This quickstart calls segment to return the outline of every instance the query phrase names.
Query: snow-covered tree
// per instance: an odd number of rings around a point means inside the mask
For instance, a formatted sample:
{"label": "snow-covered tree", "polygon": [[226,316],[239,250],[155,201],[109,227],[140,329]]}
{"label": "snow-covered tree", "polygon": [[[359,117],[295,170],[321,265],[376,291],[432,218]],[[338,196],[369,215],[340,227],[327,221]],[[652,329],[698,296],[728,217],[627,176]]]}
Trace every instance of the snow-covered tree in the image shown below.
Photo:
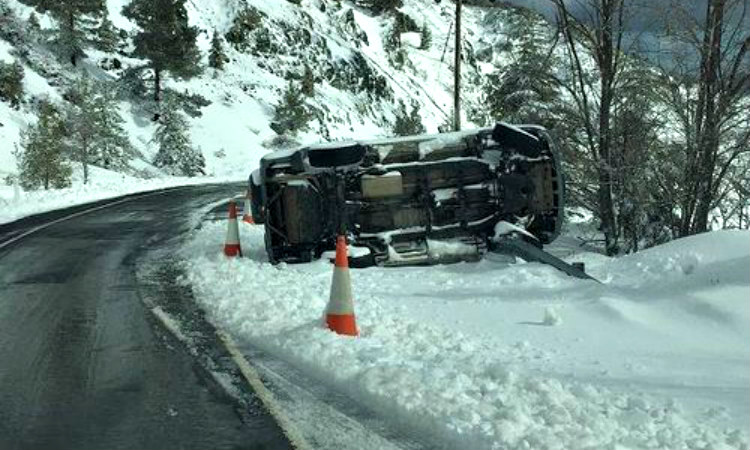
{"label": "snow-covered tree", "polygon": [[249,37],[250,33],[256,30],[262,25],[264,14],[258,10],[250,6],[246,6],[239,11],[233,20],[232,25],[226,34],[225,39],[237,49],[243,51],[247,49],[249,45]]}
{"label": "snow-covered tree", "polygon": [[63,57],[69,60],[71,64],[75,66],[80,58],[85,57],[84,48],[89,42],[89,33],[95,25],[98,19],[104,15],[106,8],[104,0],[70,0],[60,1],[38,0],[23,0],[28,4],[35,7],[38,11],[51,14],[58,22],[55,41]]}
{"label": "snow-covered tree", "polygon": [[16,61],[10,64],[0,61],[0,100],[9,102],[12,107],[18,108],[23,97],[24,93],[24,88],[23,84],[24,74],[23,66]]}
{"label": "snow-covered tree", "polygon": [[113,90],[100,88],[91,105],[93,120],[99,133],[95,142],[95,149],[93,163],[107,169],[119,169],[125,166],[134,151],[124,127],[125,122],[119,112],[116,94]]}
{"label": "snow-covered tree", "polygon": [[133,0],[123,8],[123,15],[136,23],[141,28],[134,39],[135,48],[134,55],[149,60],[151,68],[154,72],[154,98],[158,103],[161,99],[162,79],[165,71],[178,78],[190,78],[200,73],[200,53],[196,43],[198,28],[189,25],[187,11],[185,7],[186,0]]}
{"label": "snow-covered tree", "polygon": [[419,111],[419,106],[416,102],[412,102],[412,109],[409,113],[403,100],[399,100],[399,107],[394,125],[392,131],[395,136],[405,136],[421,134],[426,131]]}
{"label": "snow-covered tree", "polygon": [[554,72],[560,63],[559,58],[550,48],[551,38],[548,24],[542,16],[530,10],[519,9],[504,17],[504,38],[508,44],[508,54],[505,64],[486,76],[480,101],[469,109],[469,115],[472,121],[482,124],[488,124],[498,120],[519,123],[538,123],[553,129],[556,103],[560,96],[558,87],[554,79]]}
{"label": "snow-covered tree", "polygon": [[151,141],[159,147],[153,162],[155,166],[163,169],[171,175],[184,176],[195,176],[205,174],[205,160],[200,150],[195,148],[190,141],[189,132],[189,124],[176,99],[172,96],[167,96],[166,100],[163,105],[163,111],[160,115],[159,124]]}
{"label": "snow-covered tree", "polygon": [[275,109],[275,113],[270,127],[278,134],[289,134],[293,135],[306,127],[311,118],[311,115],[305,103],[305,98],[302,91],[298,85],[292,81],[290,81],[280,100]]}
{"label": "snow-covered tree", "polygon": [[213,37],[211,43],[211,48],[209,54],[209,67],[213,68],[217,70],[222,70],[224,66],[228,59],[225,52],[223,48],[222,40],[220,34],[214,29]]}
{"label": "snow-covered tree", "polygon": [[432,33],[429,27],[426,22],[425,22],[420,30],[421,39],[419,48],[422,50],[430,50],[432,43]]}
{"label": "snow-covered tree", "polygon": [[38,31],[42,28],[41,27],[37,14],[33,11],[29,14],[28,20],[27,20],[29,28],[34,31]]}
{"label": "snow-covered tree", "polygon": [[72,101],[72,105],[66,110],[66,125],[69,142],[68,140],[70,154],[73,161],[79,162],[82,166],[84,184],[88,184],[89,174],[89,166],[92,162],[94,150],[94,144],[97,134],[97,128],[92,118],[92,111],[91,104],[94,94],[94,90],[92,84],[87,80],[81,80],[73,89],[68,96]]}
{"label": "snow-covered tree", "polygon": [[310,97],[314,96],[315,92],[315,78],[313,72],[311,68],[308,64],[305,64],[304,69],[302,76],[301,83],[301,87],[302,93],[306,96]]}
{"label": "snow-covered tree", "polygon": [[72,169],[64,158],[66,147],[64,142],[65,132],[64,121],[59,111],[49,102],[43,101],[40,106],[39,117],[37,123],[30,126],[22,132],[20,145],[14,153],[16,157],[19,171],[19,182],[24,189],[31,190],[41,186],[45,189],[54,188],[61,188],[69,186]]}
{"label": "snow-covered tree", "polygon": [[117,102],[114,91],[83,77],[69,92],[67,96],[71,102],[66,112],[66,124],[69,136],[68,143],[72,159],[82,164],[83,172],[83,182],[87,184],[89,177],[89,165],[94,165],[108,169],[120,169],[126,166],[129,157],[133,151],[123,126],[124,122],[117,109]]}
{"label": "snow-covered tree", "polygon": [[105,9],[105,13],[96,29],[95,28],[93,42],[96,47],[97,48],[102,51],[111,53],[116,51],[120,40],[119,32],[118,31],[110,19],[108,14]]}
{"label": "snow-covered tree", "polygon": [[68,94],[71,104],[66,113],[66,121],[71,159],[82,164],[84,183],[88,183],[89,175],[89,165],[95,165],[109,169],[119,169],[125,166],[132,149],[123,126],[124,122],[117,110],[117,104],[114,92],[99,85],[83,77]]}

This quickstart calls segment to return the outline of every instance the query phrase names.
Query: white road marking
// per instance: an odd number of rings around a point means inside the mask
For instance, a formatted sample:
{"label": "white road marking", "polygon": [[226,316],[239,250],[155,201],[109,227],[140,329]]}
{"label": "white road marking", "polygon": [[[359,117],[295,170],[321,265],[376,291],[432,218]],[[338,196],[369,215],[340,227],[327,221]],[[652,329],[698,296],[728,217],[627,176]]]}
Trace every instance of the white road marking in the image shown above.
{"label": "white road marking", "polygon": [[238,349],[234,340],[229,335],[222,331],[217,330],[218,335],[226,347],[235,362],[238,366],[244,378],[253,389],[269,412],[274,417],[294,448],[298,450],[307,450],[312,448],[309,444],[296,429],[289,418],[282,411],[277,402],[273,393],[264,385],[257,372],[250,364]]}
{"label": "white road marking", "polygon": [[[264,385],[257,372],[242,354],[235,342],[229,335],[217,329],[217,334],[240,371],[243,377],[279,426],[294,448],[298,450],[309,450],[313,448],[297,430],[290,419],[283,413],[273,393]],[[179,323],[160,307],[156,306],[149,309],[166,329],[182,342],[190,346],[190,342],[180,329]]]}

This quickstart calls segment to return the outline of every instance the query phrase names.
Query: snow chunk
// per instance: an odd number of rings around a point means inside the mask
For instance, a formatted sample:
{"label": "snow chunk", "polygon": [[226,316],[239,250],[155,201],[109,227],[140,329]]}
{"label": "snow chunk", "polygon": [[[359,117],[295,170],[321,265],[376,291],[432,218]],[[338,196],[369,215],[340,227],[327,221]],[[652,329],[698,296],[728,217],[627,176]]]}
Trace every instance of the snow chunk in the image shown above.
{"label": "snow chunk", "polygon": [[523,228],[505,221],[501,221],[496,224],[495,229],[495,239],[505,236],[510,235],[514,233],[519,233],[530,237],[536,240],[538,240],[535,236]]}
{"label": "snow chunk", "polygon": [[562,320],[555,307],[550,306],[546,308],[545,307],[544,316],[542,323],[547,326],[555,326],[561,324]]}

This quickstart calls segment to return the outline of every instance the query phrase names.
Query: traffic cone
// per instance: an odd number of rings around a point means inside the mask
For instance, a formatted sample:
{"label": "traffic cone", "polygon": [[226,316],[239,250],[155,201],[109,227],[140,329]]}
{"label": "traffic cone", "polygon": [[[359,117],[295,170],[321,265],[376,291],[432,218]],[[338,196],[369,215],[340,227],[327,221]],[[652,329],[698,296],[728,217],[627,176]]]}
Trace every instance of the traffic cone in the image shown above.
{"label": "traffic cone", "polygon": [[352,296],[351,283],[348,264],[348,254],[346,240],[345,236],[339,235],[337,239],[335,264],[330,297],[326,312],[326,321],[329,329],[339,334],[351,336],[357,336],[358,332],[354,313]]}
{"label": "traffic cone", "polygon": [[224,249],[224,254],[229,257],[243,256],[240,245],[238,224],[237,219],[237,215],[236,204],[233,199],[229,201],[229,210],[228,229]]}
{"label": "traffic cone", "polygon": [[250,224],[254,224],[255,223],[252,215],[251,205],[251,201],[249,197],[250,196],[246,196],[244,202],[244,207],[243,222]]}

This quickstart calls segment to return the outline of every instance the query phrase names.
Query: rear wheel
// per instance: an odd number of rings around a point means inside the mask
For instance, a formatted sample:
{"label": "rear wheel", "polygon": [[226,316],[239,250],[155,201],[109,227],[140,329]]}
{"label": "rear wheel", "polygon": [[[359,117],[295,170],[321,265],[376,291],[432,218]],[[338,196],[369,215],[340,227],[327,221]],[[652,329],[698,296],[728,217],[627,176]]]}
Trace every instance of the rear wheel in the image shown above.
{"label": "rear wheel", "polygon": [[308,151],[308,158],[311,166],[321,168],[328,168],[348,166],[360,163],[364,158],[366,151],[365,147],[359,144],[353,144],[346,146],[342,146],[334,148],[310,148]]}

